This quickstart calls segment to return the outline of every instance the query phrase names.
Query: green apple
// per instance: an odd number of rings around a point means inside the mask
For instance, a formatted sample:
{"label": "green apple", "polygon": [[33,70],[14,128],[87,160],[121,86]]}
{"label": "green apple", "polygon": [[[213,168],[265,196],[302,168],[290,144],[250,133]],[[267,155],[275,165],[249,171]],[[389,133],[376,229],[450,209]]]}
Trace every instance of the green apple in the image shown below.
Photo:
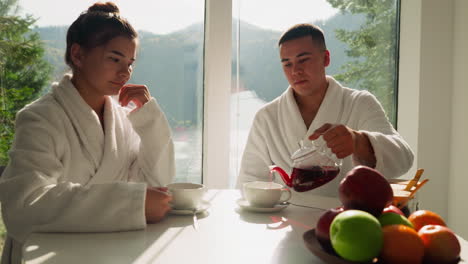
{"label": "green apple", "polygon": [[396,213],[390,212],[385,212],[380,215],[378,219],[382,227],[388,225],[399,225],[397,224],[405,225],[409,227],[414,228],[413,224],[409,221],[406,217]]}
{"label": "green apple", "polygon": [[336,253],[343,258],[350,261],[363,262],[371,261],[371,260],[379,255],[383,245],[383,235],[380,223],[374,216],[366,212],[359,210],[347,210],[336,216],[331,225],[330,230],[330,236],[332,245]]}

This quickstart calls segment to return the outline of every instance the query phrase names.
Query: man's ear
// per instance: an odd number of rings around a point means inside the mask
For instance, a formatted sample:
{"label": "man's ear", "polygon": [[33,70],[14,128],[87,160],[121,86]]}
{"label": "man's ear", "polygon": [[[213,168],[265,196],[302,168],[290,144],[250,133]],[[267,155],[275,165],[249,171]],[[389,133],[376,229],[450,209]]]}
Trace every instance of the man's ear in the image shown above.
{"label": "man's ear", "polygon": [[74,66],[79,67],[81,67],[83,62],[83,50],[81,46],[79,44],[75,43],[71,45],[70,52],[70,58]]}
{"label": "man's ear", "polygon": [[330,52],[327,50],[325,50],[324,53],[324,67],[325,67],[329,66],[330,62]]}

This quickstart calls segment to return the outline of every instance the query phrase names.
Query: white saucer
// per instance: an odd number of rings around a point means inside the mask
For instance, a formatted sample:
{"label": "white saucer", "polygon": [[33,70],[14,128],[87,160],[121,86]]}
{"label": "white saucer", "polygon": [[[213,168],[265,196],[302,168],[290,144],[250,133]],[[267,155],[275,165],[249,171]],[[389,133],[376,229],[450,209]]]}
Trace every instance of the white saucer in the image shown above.
{"label": "white saucer", "polygon": [[286,208],[289,204],[289,203],[276,204],[274,207],[270,207],[266,208],[262,207],[257,207],[253,206],[246,200],[242,198],[241,198],[237,200],[237,203],[240,207],[241,208],[248,211],[257,212],[263,213],[276,212],[280,211]]}
{"label": "white saucer", "polygon": [[[174,208],[170,210],[170,213],[176,215],[193,215],[194,213],[194,211],[193,210],[185,209],[174,209]],[[204,213],[210,206],[211,205],[210,202],[206,201],[202,201],[199,206],[195,212],[195,214],[197,214]]]}

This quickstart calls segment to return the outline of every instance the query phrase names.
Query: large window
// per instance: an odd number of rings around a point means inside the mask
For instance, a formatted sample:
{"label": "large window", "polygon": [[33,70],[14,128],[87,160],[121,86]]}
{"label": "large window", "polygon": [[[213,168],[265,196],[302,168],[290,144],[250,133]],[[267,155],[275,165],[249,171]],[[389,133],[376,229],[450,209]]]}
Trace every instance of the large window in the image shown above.
{"label": "large window", "polygon": [[[114,0],[120,9],[121,15],[128,19],[138,32],[140,41],[138,55],[132,78],[129,83],[144,84],[148,86],[152,95],[156,98],[166,115],[172,129],[176,155],[176,181],[202,182],[202,162],[203,86],[204,4],[204,0],[170,1],[150,1],[140,0],[124,1]],[[47,92],[50,86],[50,82],[60,80],[63,73],[69,70],[64,61],[66,32],[69,25],[85,10],[95,1],[88,1],[20,0],[18,5],[22,8],[18,14],[30,14],[37,20],[33,31],[38,33],[44,45],[45,50],[44,59],[52,68],[49,79],[43,92]],[[5,100],[15,100],[11,96]]]}
{"label": "large window", "polygon": [[327,47],[331,54],[331,63],[326,73],[333,76],[345,86],[357,89],[365,89],[377,96],[392,123],[396,124],[397,67],[399,11],[399,1],[395,0],[374,1],[338,0],[292,0],[287,2],[280,0],[259,0],[253,1],[233,0],[233,84],[231,98],[230,186],[234,185],[239,169],[240,161],[254,115],[258,109],[284,92],[289,85],[282,71],[277,43],[282,33],[289,27],[298,23],[313,23],[324,29]]}
{"label": "large window", "polygon": [[[281,68],[278,53],[277,42],[282,32],[295,23],[309,22],[317,24],[325,30],[327,46],[331,53],[331,63],[326,73],[332,75],[344,85],[352,88],[368,90],[375,94],[383,105],[392,123],[396,124],[396,98],[399,10],[399,0],[368,1],[348,0],[292,0],[287,2],[279,0],[193,0],[175,1],[115,0],[122,13],[140,33],[140,47],[132,82],[148,85],[153,96],[157,98],[168,118],[173,131],[176,151],[177,181],[206,182],[207,178],[226,178],[218,187],[233,187],[238,172],[240,160],[254,114],[262,106],[282,93],[288,85]],[[50,82],[58,80],[67,69],[63,61],[66,29],[77,16],[95,1],[19,0],[20,14],[30,14],[37,19],[34,30],[38,33],[45,46],[45,59],[52,69],[46,88],[50,87]],[[213,79],[226,77],[213,72],[219,65],[210,68],[205,58],[212,50],[206,50],[207,43],[226,31],[232,31],[231,45],[213,44],[214,52],[211,60],[219,63],[222,53],[232,55],[232,61],[220,67],[232,68],[232,84],[209,87],[212,82],[207,76],[214,75]],[[229,157],[228,167],[207,172],[206,167],[218,164],[224,157]],[[2,85],[1,97],[2,123],[9,104]],[[213,114],[208,107],[217,104],[231,105],[228,111]],[[227,129],[217,125],[221,119],[229,120]],[[227,135],[229,143],[215,138],[220,135]],[[232,16],[225,16],[223,12],[232,7]],[[219,90],[224,90],[230,97],[219,96]],[[230,155],[220,155],[225,151]],[[0,150],[6,154],[5,147]]]}

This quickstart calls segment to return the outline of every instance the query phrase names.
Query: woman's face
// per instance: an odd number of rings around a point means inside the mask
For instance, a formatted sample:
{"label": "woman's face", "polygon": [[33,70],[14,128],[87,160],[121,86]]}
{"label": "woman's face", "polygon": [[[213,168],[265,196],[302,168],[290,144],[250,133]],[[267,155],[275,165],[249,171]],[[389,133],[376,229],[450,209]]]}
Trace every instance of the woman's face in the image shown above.
{"label": "woman's face", "polygon": [[78,66],[76,62],[75,65],[79,72],[79,78],[91,92],[101,96],[108,95],[116,95],[122,87],[131,78],[133,64],[136,57],[137,40],[121,36],[109,40],[106,44],[87,50],[82,50]]}

